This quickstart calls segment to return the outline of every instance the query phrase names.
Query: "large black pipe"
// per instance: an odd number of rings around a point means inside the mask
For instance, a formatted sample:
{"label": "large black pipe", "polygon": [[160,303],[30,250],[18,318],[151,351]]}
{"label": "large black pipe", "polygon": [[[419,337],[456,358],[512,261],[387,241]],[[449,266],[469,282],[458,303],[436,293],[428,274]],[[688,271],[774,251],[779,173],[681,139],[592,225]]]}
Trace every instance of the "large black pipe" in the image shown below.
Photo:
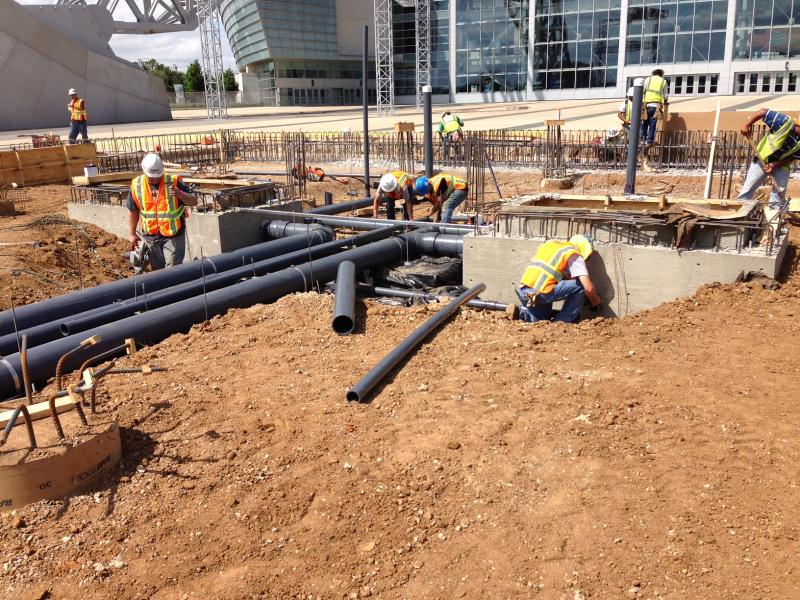
{"label": "large black pipe", "polygon": [[392,370],[408,356],[427,338],[455,314],[463,304],[473,299],[485,290],[485,284],[479,283],[464,292],[426,321],[387,355],[346,393],[347,400],[361,402],[365,400],[369,394],[388,374]]}
{"label": "large black pipe", "polygon": [[264,214],[265,219],[270,219],[274,217],[285,219],[300,223],[305,222],[316,222],[335,227],[344,227],[356,230],[368,230],[383,227],[394,227],[399,225],[408,229],[433,229],[445,234],[456,235],[464,235],[475,232],[477,228],[472,225],[461,225],[449,223],[445,224],[422,221],[391,220],[335,215],[300,213],[288,211],[251,209],[238,209],[249,212],[258,212]]}
{"label": "large black pipe", "polygon": [[[359,294],[370,296],[381,296],[408,299],[419,299],[425,302],[440,302],[446,300],[452,300],[452,297],[433,294],[419,291],[377,286],[372,286],[363,284],[359,284],[355,290]],[[466,306],[477,309],[504,312],[508,310],[509,305],[504,303],[490,300],[481,300],[475,299],[467,302]]]}
{"label": "large black pipe", "polygon": [[294,265],[325,257],[346,249],[360,246],[392,236],[396,230],[381,230],[362,233],[351,237],[305,248],[297,251],[234,269],[212,276],[163,290],[135,301],[131,300],[71,317],[56,324],[61,334],[67,336],[130,316],[142,312],[162,307],[195,296],[217,290],[254,276],[261,276]]}
{"label": "large black pipe", "polygon": [[[310,236],[311,232],[316,230],[320,224],[308,224],[285,221],[265,221],[262,225],[260,231],[262,239],[269,240],[279,239],[296,235]],[[335,238],[335,233],[329,227],[330,240]]]}
{"label": "large black pipe", "polygon": [[631,121],[629,131],[628,150],[626,170],[626,179],[624,189],[624,194],[635,194],[636,169],[638,156],[639,141],[642,122],[641,117],[643,98],[643,79],[637,78],[634,82],[634,92],[631,111]]}
{"label": "large black pipe", "polygon": [[[55,297],[50,299],[17,308],[15,312],[17,325],[20,331],[57,319],[93,308],[134,297],[142,293],[142,286],[149,293],[202,277],[204,271],[206,275],[224,271],[241,266],[242,262],[259,261],[300,249],[308,245],[308,236],[297,236],[250,246],[237,251],[224,253],[199,261],[192,261],[172,268],[155,271]],[[14,334],[15,330],[11,310],[0,312],[0,335]],[[320,236],[320,241],[331,241],[329,230],[317,230],[312,236]]]}
{"label": "large black pipe", "polygon": [[[67,352],[76,348],[83,339],[97,335],[102,339],[90,350],[93,355],[104,352],[121,345],[126,338],[133,338],[142,344],[155,343],[177,332],[186,332],[191,326],[202,322],[206,319],[224,313],[231,308],[244,308],[259,303],[269,303],[289,293],[312,290],[316,285],[333,280],[342,261],[351,260],[361,270],[399,262],[416,253],[415,238],[418,234],[405,234],[356,248],[259,277],[250,279],[200,296],[194,297],[57,340],[28,350],[28,363],[31,381],[41,383],[52,376],[59,358]],[[8,398],[21,392],[21,370],[19,353],[0,359],[0,398]],[[68,372],[87,358],[87,352],[77,352],[65,360],[63,371]]]}
{"label": "large black pipe", "polygon": [[364,177],[365,193],[368,197],[371,194],[369,165],[370,161],[369,134],[369,125],[368,104],[369,98],[368,75],[368,59],[369,47],[368,26],[365,25],[363,31],[362,81],[362,106],[364,162]]}
{"label": "large black pipe", "polygon": [[363,198],[360,199],[327,205],[320,206],[310,210],[307,214],[331,215],[354,211],[360,209],[373,206],[373,198]]}
{"label": "large black pipe", "polygon": [[433,176],[433,134],[432,111],[432,87],[426,84],[423,88],[423,109],[424,143],[425,175],[428,179]]}
{"label": "large black pipe", "polygon": [[339,335],[349,335],[354,331],[355,325],[355,292],[356,270],[355,264],[351,261],[343,261],[338,268],[335,287],[335,298],[332,322],[332,328]]}

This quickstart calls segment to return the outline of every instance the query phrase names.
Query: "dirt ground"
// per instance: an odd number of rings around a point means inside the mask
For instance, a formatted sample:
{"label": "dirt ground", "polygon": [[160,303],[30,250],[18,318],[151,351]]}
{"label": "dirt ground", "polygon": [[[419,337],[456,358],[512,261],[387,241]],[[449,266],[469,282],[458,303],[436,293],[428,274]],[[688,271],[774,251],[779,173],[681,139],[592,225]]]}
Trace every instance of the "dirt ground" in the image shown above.
{"label": "dirt ground", "polygon": [[623,319],[586,321],[576,326],[520,323],[503,314],[464,310],[424,345],[362,405],[347,404],[344,392],[432,313],[432,307],[401,308],[369,303],[360,306],[356,334],[341,338],[330,330],[331,297],[300,294],[217,318],[118,363],[169,367],[168,374],[108,376],[99,395],[101,421],[114,415],[123,429],[124,463],[102,485],[62,501],[43,502],[0,516],[0,598],[397,598],[707,599],[800,598],[800,533],[797,520],[800,437],[796,354],[800,305],[800,274],[796,260],[800,232],[794,229],[783,285],[773,292],[754,283],[706,286],[693,295]]}

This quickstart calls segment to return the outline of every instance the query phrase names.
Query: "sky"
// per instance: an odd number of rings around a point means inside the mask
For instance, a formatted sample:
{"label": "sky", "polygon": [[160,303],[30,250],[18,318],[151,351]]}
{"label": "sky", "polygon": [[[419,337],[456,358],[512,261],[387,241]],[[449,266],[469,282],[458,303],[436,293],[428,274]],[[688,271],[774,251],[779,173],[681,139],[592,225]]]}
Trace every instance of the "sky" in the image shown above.
{"label": "sky", "polygon": [[[169,66],[177,65],[180,70],[185,70],[186,66],[193,61],[201,58],[199,29],[191,32],[184,32],[149,35],[116,35],[111,37],[110,44],[115,53],[122,58],[133,61],[140,59],[154,58],[158,61]],[[220,25],[224,69],[231,68],[235,73],[237,69],[231,48],[225,33],[224,28]]]}

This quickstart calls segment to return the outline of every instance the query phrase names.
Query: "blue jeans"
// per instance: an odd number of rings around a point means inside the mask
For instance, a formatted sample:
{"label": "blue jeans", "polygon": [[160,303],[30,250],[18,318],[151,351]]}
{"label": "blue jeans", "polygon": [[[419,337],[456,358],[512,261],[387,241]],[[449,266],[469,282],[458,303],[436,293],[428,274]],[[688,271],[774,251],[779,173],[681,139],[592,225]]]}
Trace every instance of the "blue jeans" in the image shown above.
{"label": "blue jeans", "polygon": [[86,121],[70,121],[70,127],[69,140],[71,144],[76,143],[77,138],[80,133],[83,142],[88,142],[88,138],[87,125]]}
{"label": "blue jeans", "polygon": [[577,279],[569,281],[565,279],[556,284],[555,288],[549,294],[538,294],[532,307],[527,306],[529,299],[525,294],[532,291],[530,287],[522,287],[516,290],[522,305],[519,312],[519,319],[528,322],[533,322],[543,320],[550,320],[552,316],[552,305],[554,301],[563,300],[564,303],[555,320],[560,322],[573,323],[578,321],[580,311],[585,301],[585,293],[581,284]]}
{"label": "blue jeans", "polygon": [[454,190],[452,194],[443,202],[442,209],[442,214],[441,223],[450,223],[455,209],[466,200],[468,190],[464,189],[465,190]]}
{"label": "blue jeans", "polygon": [[[759,186],[761,186],[767,177],[767,175],[758,161],[753,161],[748,169],[738,200],[752,200]],[[789,182],[790,174],[790,168],[782,168],[773,171],[772,176],[775,183],[771,191],[769,202],[769,207],[775,209],[781,209],[783,206],[783,201],[775,189],[775,185],[780,186],[784,192]]]}
{"label": "blue jeans", "polygon": [[657,107],[646,107],[646,112],[647,116],[645,120],[643,120],[641,130],[641,141],[647,144],[653,144],[655,136],[657,121],[656,117]]}

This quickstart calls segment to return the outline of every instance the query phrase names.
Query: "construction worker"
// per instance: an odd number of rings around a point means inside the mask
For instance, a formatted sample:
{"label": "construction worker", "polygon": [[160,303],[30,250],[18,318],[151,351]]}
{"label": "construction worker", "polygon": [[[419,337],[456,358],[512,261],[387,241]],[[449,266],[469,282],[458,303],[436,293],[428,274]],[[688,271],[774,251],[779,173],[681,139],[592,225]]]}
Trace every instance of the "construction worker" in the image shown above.
{"label": "construction worker", "polygon": [[620,104],[618,108],[618,117],[622,122],[622,126],[626,133],[630,131],[631,116],[632,110],[634,88],[630,87],[627,92],[626,99],[622,102]]}
{"label": "construction worker", "polygon": [[464,123],[460,116],[449,111],[446,111],[442,114],[438,128],[438,133],[443,145],[445,159],[449,159],[450,150],[450,145],[459,143],[463,138],[463,129]]}
{"label": "construction worker", "polygon": [[415,188],[415,177],[401,170],[397,170],[385,174],[381,178],[373,201],[373,218],[377,218],[379,206],[382,200],[386,205],[387,219],[395,220],[395,202],[403,199],[403,214],[405,220],[413,220],[413,206],[416,195]]}
{"label": "construction worker", "polygon": [[569,323],[577,322],[582,307],[587,299],[592,311],[599,311],[601,300],[589,275],[586,262],[593,252],[592,240],[586,235],[575,235],[568,241],[549,240],[539,246],[531,263],[522,276],[517,293],[522,305],[519,314],[520,320],[531,322],[550,319],[552,315],[552,303],[563,299],[563,306],[554,320]]}
{"label": "construction worker", "polygon": [[303,176],[307,181],[319,182],[323,181],[325,177],[325,173],[322,168],[314,167],[306,167],[297,162],[292,168],[292,174],[297,181]]}
{"label": "construction worker", "polygon": [[78,136],[80,133],[83,142],[88,142],[87,121],[87,114],[85,106],[85,100],[80,98],[74,88],[70,88],[68,92],[70,99],[67,107],[70,117],[70,132],[68,137],[70,144],[75,144]]}
{"label": "construction worker", "polygon": [[661,69],[654,69],[650,77],[646,78],[644,85],[643,102],[646,108],[646,115],[642,122],[641,135],[641,140],[645,147],[649,147],[653,145],[655,137],[658,118],[663,118],[665,106],[668,106],[668,87],[667,82],[664,78],[664,71]]}
{"label": "construction worker", "polygon": [[466,200],[468,191],[467,181],[460,177],[445,173],[441,173],[430,178],[421,177],[416,180],[415,188],[418,195],[427,197],[433,205],[433,211],[437,214],[436,222],[450,223],[455,209]]}
{"label": "construction worker", "polygon": [[771,191],[768,208],[773,214],[767,214],[768,219],[774,215],[774,211],[781,211],[785,202],[785,191],[789,181],[791,166],[794,160],[800,158],[800,123],[786,114],[765,108],[751,114],[740,130],[741,134],[749,138],[754,124],[760,120],[770,129],[761,139],[755,147],[756,153],[749,167],[738,200],[752,200],[759,186],[770,176],[775,181]]}
{"label": "construction worker", "polygon": [[146,247],[152,271],[181,264],[185,255],[185,206],[197,206],[197,198],[178,176],[165,175],[161,158],[156,153],[149,153],[144,158],[141,164],[144,174],[136,177],[132,180],[127,205],[129,212],[128,226],[131,252],[139,250],[140,236],[137,232],[137,225],[141,226],[141,243]]}

